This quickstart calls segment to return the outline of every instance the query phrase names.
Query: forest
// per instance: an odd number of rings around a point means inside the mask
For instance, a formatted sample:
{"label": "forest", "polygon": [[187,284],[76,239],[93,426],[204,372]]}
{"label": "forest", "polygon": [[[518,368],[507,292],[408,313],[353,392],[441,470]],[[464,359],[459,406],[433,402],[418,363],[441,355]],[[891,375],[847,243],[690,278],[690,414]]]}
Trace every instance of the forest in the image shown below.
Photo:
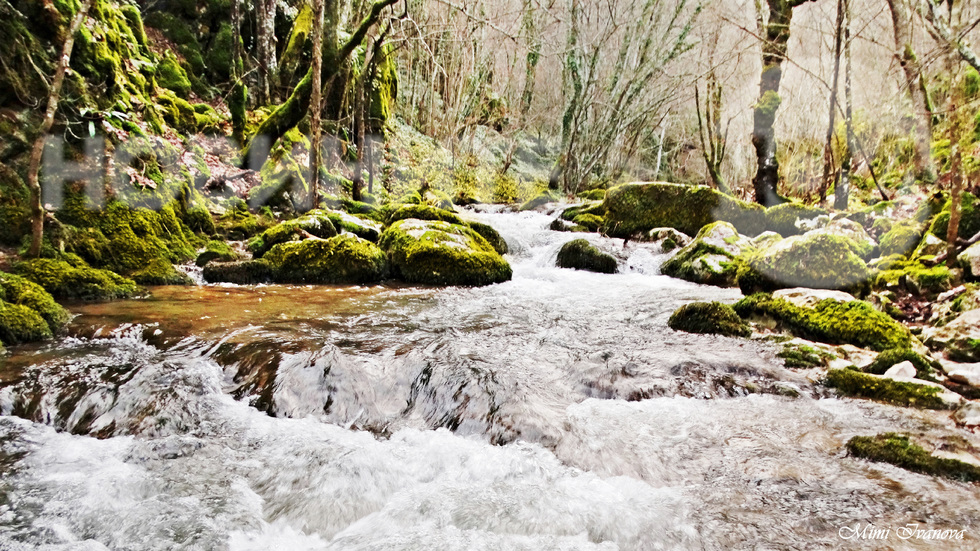
{"label": "forest", "polygon": [[0,549],[650,549],[849,548],[869,545],[977,549],[980,533],[980,47],[980,3],[960,0],[0,0]]}

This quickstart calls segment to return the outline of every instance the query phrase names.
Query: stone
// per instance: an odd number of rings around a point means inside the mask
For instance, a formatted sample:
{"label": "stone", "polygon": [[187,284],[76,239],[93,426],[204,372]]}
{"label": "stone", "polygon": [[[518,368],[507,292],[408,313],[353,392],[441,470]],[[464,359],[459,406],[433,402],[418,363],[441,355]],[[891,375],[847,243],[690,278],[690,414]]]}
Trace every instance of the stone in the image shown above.
{"label": "stone", "polygon": [[964,362],[969,363],[980,362],[980,310],[969,310],[959,315],[947,324],[941,327],[926,328],[923,332],[923,336],[926,346],[935,351],[942,351],[948,359],[957,362]]}
{"label": "stone", "polygon": [[663,274],[697,283],[726,287],[735,286],[737,268],[735,259],[750,242],[748,238],[739,234],[735,227],[727,222],[715,222],[704,227],[693,240],[663,265],[661,270]]}
{"label": "stone", "polygon": [[968,364],[959,364],[947,363],[943,365],[947,371],[947,375],[950,380],[976,387],[980,387],[980,363]]}
{"label": "stone", "polygon": [[972,245],[962,252],[960,254],[958,258],[959,263],[964,272],[964,276],[973,280],[980,280],[980,242]]}
{"label": "stone", "polygon": [[934,256],[939,255],[946,251],[947,247],[947,242],[928,232],[924,237],[917,248],[915,249],[913,257]]}
{"label": "stone", "polygon": [[689,236],[679,231],[672,228],[655,228],[643,234],[637,241],[659,243],[663,253],[669,253],[679,248],[687,246],[693,239]]}
{"label": "stone", "polygon": [[812,308],[821,301],[829,298],[842,302],[848,302],[856,300],[854,296],[844,292],[840,291],[821,289],[813,289],[798,287],[799,288],[784,289],[778,290],[773,293],[773,298],[782,298],[799,307],[808,308]]}
{"label": "stone", "polygon": [[885,377],[896,379],[911,379],[916,377],[916,367],[909,361],[904,361],[893,366],[883,373]]}
{"label": "stone", "polygon": [[980,403],[976,402],[965,402],[953,413],[952,418],[958,424],[967,427],[976,427],[980,426]]}
{"label": "stone", "polygon": [[805,235],[816,235],[825,234],[842,236],[851,239],[858,247],[857,252],[863,259],[868,259],[877,247],[877,243],[865,230],[860,224],[845,218],[830,221],[830,222],[824,226],[807,232]]}

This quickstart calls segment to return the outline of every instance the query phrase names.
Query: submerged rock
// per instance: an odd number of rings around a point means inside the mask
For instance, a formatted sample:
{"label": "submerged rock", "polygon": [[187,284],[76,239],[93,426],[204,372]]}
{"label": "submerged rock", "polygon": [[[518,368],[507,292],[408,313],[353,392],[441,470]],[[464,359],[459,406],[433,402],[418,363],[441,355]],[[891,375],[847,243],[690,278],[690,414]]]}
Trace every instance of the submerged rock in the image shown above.
{"label": "submerged rock", "polygon": [[980,362],[980,310],[970,310],[959,315],[952,321],[941,327],[924,329],[922,336],[927,347],[935,351],[943,352],[948,359],[957,362]]}
{"label": "submerged rock", "polygon": [[735,286],[737,266],[734,260],[742,253],[742,249],[751,242],[747,238],[739,234],[734,226],[727,222],[717,222],[705,225],[693,240],[662,266],[661,272],[666,275],[698,283],[726,287]]}
{"label": "submerged rock", "polygon": [[608,274],[615,273],[617,269],[617,262],[614,257],[601,251],[584,239],[575,239],[564,244],[558,252],[557,261],[557,266],[563,268],[576,269]]}
{"label": "submerged rock", "polygon": [[426,221],[415,219],[405,219],[394,223],[381,235],[380,246],[388,254],[393,274],[409,282],[439,285],[486,285],[510,280],[512,275],[511,267],[483,237],[467,226],[440,221]]}
{"label": "submerged rock", "polygon": [[682,306],[673,313],[668,322],[668,326],[675,330],[703,334],[718,334],[728,336],[748,337],[752,334],[750,328],[729,305],[717,302],[696,302]]}
{"label": "submerged rock", "polygon": [[602,231],[611,237],[632,238],[656,228],[669,227],[689,235],[696,235],[704,226],[717,221],[728,221],[742,234],[752,236],[762,233],[766,229],[765,210],[759,205],[743,202],[705,186],[691,186],[669,183],[658,182],[622,184],[607,191],[603,205],[607,213]]}

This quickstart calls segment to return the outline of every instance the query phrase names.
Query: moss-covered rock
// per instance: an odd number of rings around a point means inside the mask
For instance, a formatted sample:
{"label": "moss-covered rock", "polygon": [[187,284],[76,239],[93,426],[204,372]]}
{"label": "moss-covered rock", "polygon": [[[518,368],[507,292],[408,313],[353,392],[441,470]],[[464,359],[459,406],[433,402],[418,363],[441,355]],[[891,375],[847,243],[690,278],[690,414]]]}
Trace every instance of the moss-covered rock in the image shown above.
{"label": "moss-covered rock", "polygon": [[152,261],[145,267],[129,274],[133,281],[140,285],[154,286],[165,285],[193,285],[193,280],[185,273],[177,269],[170,262],[159,258]]}
{"label": "moss-covered rock", "polygon": [[592,233],[588,228],[564,220],[560,218],[555,218],[548,227],[551,231],[581,233]]}
{"label": "moss-covered rock", "polygon": [[[962,238],[968,238],[980,232],[980,202],[975,195],[969,192],[964,192],[961,196],[961,217],[958,231],[958,235]],[[947,201],[943,209],[935,218],[929,229],[930,233],[942,239],[946,239],[949,225],[951,204]]]}
{"label": "moss-covered rock", "polygon": [[157,84],[162,87],[172,91],[182,98],[186,99],[191,91],[191,83],[185,71],[180,65],[174,56],[168,53],[162,59],[158,65],[156,75]]}
{"label": "moss-covered rock", "polygon": [[203,271],[203,278],[210,283],[229,283],[241,285],[251,285],[272,282],[272,268],[266,260],[246,260],[248,261],[225,262],[221,263],[213,262],[206,265]]}
{"label": "moss-covered rock", "polygon": [[926,345],[932,350],[944,353],[946,357],[953,361],[960,362],[980,362],[980,310],[970,310],[961,314],[942,327],[931,327],[924,330],[922,336]]}
{"label": "moss-covered rock", "polygon": [[789,368],[803,368],[826,367],[833,360],[837,358],[834,355],[822,350],[803,344],[788,343],[784,345],[782,350],[776,355],[784,360],[784,365]]}
{"label": "moss-covered rock", "polygon": [[920,242],[925,231],[921,224],[913,220],[907,220],[895,224],[880,238],[880,253],[882,256],[899,255],[906,255],[913,251]]}
{"label": "moss-covered rock", "polygon": [[52,332],[49,326],[37,311],[20,304],[12,304],[0,299],[0,342],[8,344],[17,344],[42,340],[52,337]]}
{"label": "moss-covered rock", "polygon": [[748,326],[729,305],[717,302],[696,302],[681,306],[673,313],[668,322],[668,326],[674,330],[702,334],[718,334],[728,336],[747,337],[751,336],[751,330]]}
{"label": "moss-covered rock", "polygon": [[390,258],[393,275],[409,282],[439,285],[486,285],[510,280],[512,275],[511,267],[484,238],[469,227],[440,221],[424,221],[416,219],[405,219],[393,223],[381,236],[380,245]]}
{"label": "moss-covered rock", "polygon": [[557,267],[611,274],[617,271],[617,260],[609,254],[604,253],[584,239],[576,239],[566,243],[560,248],[557,258]]}
{"label": "moss-covered rock", "polygon": [[615,187],[607,191],[603,204],[606,214],[603,232],[612,237],[632,237],[655,228],[670,227],[689,235],[696,235],[704,225],[717,221],[730,222],[742,235],[756,236],[766,228],[765,211],[761,206],[740,201],[706,186],[689,186],[667,183],[630,183]]}
{"label": "moss-covered rock", "polygon": [[767,230],[775,232],[785,237],[802,234],[806,231],[800,227],[801,222],[809,221],[828,214],[826,210],[818,207],[812,207],[793,202],[773,206],[766,210],[766,226]]}
{"label": "moss-covered rock", "polygon": [[735,311],[744,318],[762,317],[771,319],[795,335],[804,339],[838,345],[849,344],[881,351],[893,348],[909,348],[912,336],[906,328],[885,314],[875,310],[871,304],[861,301],[842,302],[832,299],[826,299],[818,303],[812,308],[800,308],[786,300],[759,293],[745,298],[734,305]]}
{"label": "moss-covered rock", "polygon": [[865,260],[870,259],[878,249],[877,243],[865,230],[861,225],[851,220],[844,218],[840,218],[829,221],[825,226],[806,232],[806,235],[811,236],[823,234],[839,236],[850,239],[856,246],[854,250],[856,254]]}
{"label": "moss-covered rock", "polygon": [[132,297],[140,292],[139,286],[133,281],[106,270],[94,269],[77,259],[72,264],[65,260],[37,259],[15,264],[13,268],[15,273],[41,286],[55,298],[61,300],[109,300]]}
{"label": "moss-covered rock", "polygon": [[347,212],[329,210],[324,211],[327,217],[339,232],[349,232],[361,238],[376,243],[379,239],[382,231],[382,226],[373,219],[366,218],[366,215],[359,215],[351,214]]}
{"label": "moss-covered rock", "polygon": [[735,286],[737,268],[736,259],[750,240],[739,234],[733,225],[727,222],[714,222],[703,227],[694,240],[679,251],[661,267],[661,272],[666,275],[698,283],[726,287]]}
{"label": "moss-covered rock", "polygon": [[859,294],[867,290],[871,273],[860,255],[860,247],[848,238],[830,234],[807,234],[782,240],[759,252],[746,256],[737,273],[737,283],[745,294],[761,291],[765,292],[783,288],[805,287],[809,288],[841,290]]}
{"label": "moss-covered rock", "polygon": [[241,260],[241,256],[230,247],[227,243],[220,241],[209,241],[206,245],[205,250],[199,254],[195,262],[198,267],[203,267],[212,261],[225,262],[232,262]]}
{"label": "moss-covered rock", "polygon": [[564,220],[569,221],[573,221],[578,217],[584,215],[591,215],[601,220],[605,214],[605,209],[601,201],[594,201],[583,204],[574,205],[563,210],[559,217]]}
{"label": "moss-covered rock", "polygon": [[851,369],[830,369],[827,374],[825,384],[830,387],[835,388],[841,395],[871,399],[896,405],[917,407],[927,409],[950,409],[950,404],[940,396],[945,392],[940,385],[921,384],[908,381],[901,381],[865,373]]}
{"label": "moss-covered rock", "polygon": [[308,238],[316,238],[327,239],[338,234],[337,230],[327,215],[324,211],[312,211],[296,219],[285,221],[264,231],[263,233],[249,241],[248,246],[255,259],[260,258],[276,245],[292,241],[301,241]]}
{"label": "moss-covered rock", "polygon": [[392,212],[388,219],[388,224],[392,224],[401,220],[411,219],[433,221],[441,221],[459,225],[467,225],[457,214],[449,211],[423,204],[416,205],[412,204],[403,206]]}
{"label": "moss-covered rock", "polygon": [[872,363],[862,369],[866,372],[878,375],[882,375],[890,368],[897,364],[908,361],[915,367],[916,373],[916,378],[927,380],[934,380],[934,372],[941,369],[941,365],[937,362],[929,359],[914,351],[910,348],[895,348],[887,350],[881,352]]}
{"label": "moss-covered rock", "polygon": [[953,479],[965,482],[980,482],[980,467],[959,460],[934,456],[915,443],[906,435],[894,433],[886,433],[873,436],[855,436],[848,441],[846,446],[849,453],[854,456],[872,461],[889,463],[910,471]]}
{"label": "moss-covered rock", "polygon": [[[0,272],[0,299],[10,304],[24,306],[38,313],[47,324],[50,330],[55,333],[61,330],[71,319],[69,312],[55,302],[54,298],[42,287],[20,276]],[[14,341],[6,341],[10,344]]]}
{"label": "moss-covered rock", "polygon": [[521,205],[519,210],[523,212],[524,211],[535,210],[549,203],[556,202],[561,200],[561,195],[556,192],[550,190],[546,190]]}
{"label": "moss-covered rock", "polygon": [[507,244],[503,237],[490,225],[475,221],[466,223],[468,226],[482,237],[491,245],[498,254],[503,255],[508,253],[509,249]]}
{"label": "moss-covered rock", "polygon": [[879,289],[901,289],[913,295],[929,298],[934,298],[939,294],[951,289],[954,275],[945,265],[926,266],[917,261],[909,261],[899,260],[892,262],[878,264],[882,269],[874,276],[874,288]]}
{"label": "moss-covered rock", "polygon": [[226,212],[219,217],[216,223],[217,233],[229,240],[236,241],[246,240],[266,230],[271,226],[270,222],[251,213],[246,203],[238,200]]}
{"label": "moss-covered rock", "polygon": [[593,189],[591,190],[584,191],[577,194],[577,197],[582,199],[600,201],[604,200],[606,193],[606,189]]}
{"label": "moss-covered rock", "polygon": [[385,253],[373,243],[350,234],[343,234],[326,239],[313,238],[297,242],[282,243],[273,247],[264,257],[272,269],[273,280],[282,283],[311,284],[359,284],[380,282],[388,276],[388,262]]}

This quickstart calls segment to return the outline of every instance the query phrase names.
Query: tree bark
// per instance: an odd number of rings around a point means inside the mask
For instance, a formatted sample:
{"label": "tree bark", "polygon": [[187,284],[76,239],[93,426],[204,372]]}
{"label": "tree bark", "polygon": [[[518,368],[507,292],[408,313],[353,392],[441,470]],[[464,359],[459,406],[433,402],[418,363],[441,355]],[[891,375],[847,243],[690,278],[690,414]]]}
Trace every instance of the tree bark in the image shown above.
{"label": "tree bark", "polygon": [[32,238],[28,256],[36,258],[40,256],[43,240],[45,211],[42,201],[42,192],[39,181],[39,172],[44,149],[45,139],[52,127],[59,103],[61,90],[70,61],[74,44],[75,37],[87,14],[94,0],[84,0],[81,5],[72,22],[64,43],[59,61],[50,87],[46,111],[31,151],[27,176],[27,184],[30,194],[30,201]]}
{"label": "tree bark", "polygon": [[257,43],[259,90],[260,103],[268,104],[272,101],[275,88],[274,81],[277,70],[275,24],[276,8],[275,0],[256,0],[257,14]]}
{"label": "tree bark", "polygon": [[836,119],[841,54],[843,21],[844,21],[844,0],[838,0],[835,33],[834,50],[835,54],[829,105],[829,120],[825,143],[823,176],[820,189],[820,201],[822,205],[825,201],[828,189],[835,173],[833,159],[833,141]]}
{"label": "tree bark", "polygon": [[912,102],[915,116],[914,141],[915,148],[913,161],[915,177],[931,182],[935,180],[936,174],[931,159],[931,135],[932,117],[922,75],[921,66],[913,49],[911,28],[912,20],[903,0],[887,0],[892,18],[897,57],[904,72],[906,87]]}
{"label": "tree bark", "polygon": [[310,179],[309,183],[311,208],[316,209],[319,205],[319,176],[322,159],[322,126],[321,122],[322,108],[322,79],[324,12],[324,0],[313,0],[312,57],[311,75],[312,79],[310,108],[311,132]]}
{"label": "tree bark", "polygon": [[844,88],[845,98],[845,115],[846,147],[842,156],[840,176],[835,191],[834,208],[838,210],[846,210],[849,203],[852,157],[855,150],[855,143],[853,129],[852,67],[851,60],[851,45],[849,0],[844,0],[845,21],[844,32],[845,80]]}
{"label": "tree bark", "polygon": [[961,199],[963,184],[961,165],[961,156],[958,145],[953,145],[951,169],[951,186],[950,209],[950,217],[947,232],[947,252],[946,263],[949,268],[953,268],[956,266],[957,254],[957,244],[959,227],[961,218]]}

